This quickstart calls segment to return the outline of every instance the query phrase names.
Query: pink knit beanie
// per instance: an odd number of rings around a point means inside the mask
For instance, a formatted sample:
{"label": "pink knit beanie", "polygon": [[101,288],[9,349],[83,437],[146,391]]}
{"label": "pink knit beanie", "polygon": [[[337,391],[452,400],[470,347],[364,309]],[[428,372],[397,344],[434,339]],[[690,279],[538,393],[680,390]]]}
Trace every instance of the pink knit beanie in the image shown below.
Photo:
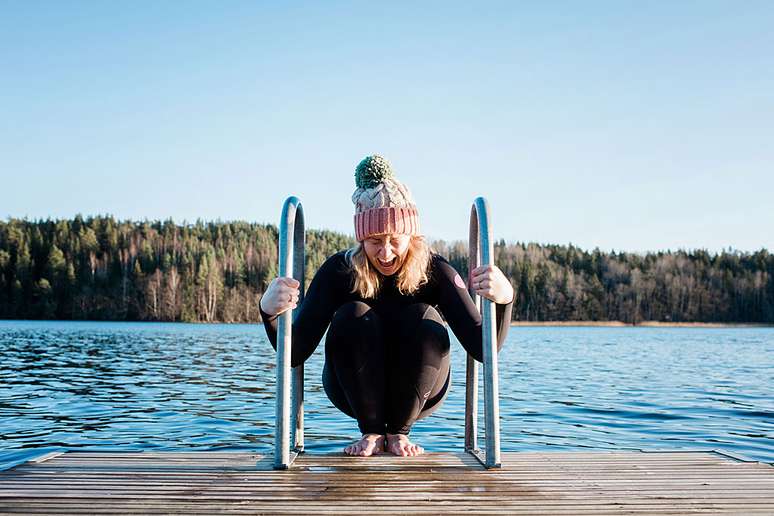
{"label": "pink knit beanie", "polygon": [[390,164],[386,159],[378,155],[372,155],[365,158],[358,164],[355,174],[356,189],[352,197],[356,212],[354,217],[356,241],[362,241],[371,236],[375,235],[396,233],[400,234],[415,235],[419,234],[419,225],[418,212],[408,188],[394,177]]}

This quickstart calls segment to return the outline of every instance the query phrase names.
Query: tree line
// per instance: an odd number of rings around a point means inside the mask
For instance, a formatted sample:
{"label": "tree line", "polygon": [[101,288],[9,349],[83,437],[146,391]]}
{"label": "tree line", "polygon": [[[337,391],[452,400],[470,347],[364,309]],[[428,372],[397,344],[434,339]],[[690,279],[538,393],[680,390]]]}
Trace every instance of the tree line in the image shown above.
{"label": "tree line", "polygon": [[[202,222],[177,224],[172,221],[118,221],[111,217],[76,217],[71,220],[0,220],[0,319],[69,319],[219,322],[260,322],[257,304],[269,281],[277,274],[277,226],[243,222]],[[774,323],[774,257],[766,251],[710,253],[704,250],[653,252],[644,254],[582,250],[572,245],[508,244],[502,241],[495,244],[495,260],[515,288],[514,319],[526,321],[622,321],[635,324],[642,321]],[[307,231],[306,281],[329,255],[354,245],[353,238],[332,231]],[[467,274],[467,245],[461,242],[434,241],[430,246],[448,259],[463,275]]]}

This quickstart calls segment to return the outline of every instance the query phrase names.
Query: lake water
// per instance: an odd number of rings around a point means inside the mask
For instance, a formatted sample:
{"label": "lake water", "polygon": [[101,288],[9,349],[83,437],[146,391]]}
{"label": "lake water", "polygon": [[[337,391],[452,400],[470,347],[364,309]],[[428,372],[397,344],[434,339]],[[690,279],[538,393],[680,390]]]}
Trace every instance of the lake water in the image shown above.
{"label": "lake water", "polygon": [[[0,321],[0,468],[33,455],[61,448],[99,450],[246,450],[271,454],[274,422],[274,354],[260,325],[211,325],[123,323]],[[503,451],[718,449],[766,462],[774,462],[774,328],[699,329],[695,328],[631,328],[513,327],[500,357],[501,427]],[[357,435],[356,423],[333,408],[321,388],[322,344],[307,364],[306,413],[306,446],[310,452],[338,451]],[[453,387],[443,407],[429,418],[418,423],[411,434],[431,452],[463,449],[464,383],[464,351],[453,338]]]}

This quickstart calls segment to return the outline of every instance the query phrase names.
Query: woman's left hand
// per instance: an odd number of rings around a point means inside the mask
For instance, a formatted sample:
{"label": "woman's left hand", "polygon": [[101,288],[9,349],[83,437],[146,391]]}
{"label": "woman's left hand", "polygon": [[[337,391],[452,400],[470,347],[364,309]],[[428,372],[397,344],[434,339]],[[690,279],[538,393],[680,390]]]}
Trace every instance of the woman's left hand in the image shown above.
{"label": "woman's left hand", "polygon": [[475,293],[498,304],[506,304],[512,302],[514,295],[514,291],[510,282],[499,268],[493,265],[488,265],[475,268],[472,272],[471,277],[471,283]]}

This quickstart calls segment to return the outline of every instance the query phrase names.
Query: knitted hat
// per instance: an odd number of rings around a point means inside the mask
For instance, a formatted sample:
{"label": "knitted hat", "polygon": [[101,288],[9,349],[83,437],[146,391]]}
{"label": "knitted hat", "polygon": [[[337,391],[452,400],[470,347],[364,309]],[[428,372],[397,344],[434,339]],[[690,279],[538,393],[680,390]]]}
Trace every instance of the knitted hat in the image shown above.
{"label": "knitted hat", "polygon": [[384,158],[378,155],[372,155],[365,158],[358,164],[355,174],[356,189],[352,196],[352,201],[355,205],[355,234],[357,241],[362,241],[373,235],[393,233],[412,235],[419,235],[419,225],[418,212],[408,188],[394,177],[390,163]]}

